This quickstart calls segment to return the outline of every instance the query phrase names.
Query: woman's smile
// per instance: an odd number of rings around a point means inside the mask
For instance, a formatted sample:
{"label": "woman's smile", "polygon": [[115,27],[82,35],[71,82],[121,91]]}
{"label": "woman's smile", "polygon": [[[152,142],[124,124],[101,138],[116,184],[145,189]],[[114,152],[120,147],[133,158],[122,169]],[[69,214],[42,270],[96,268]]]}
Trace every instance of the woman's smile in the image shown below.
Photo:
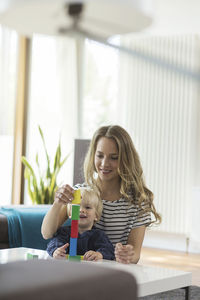
{"label": "woman's smile", "polygon": [[100,171],[104,174],[108,174],[112,172],[112,170],[108,170],[102,169],[100,167]]}
{"label": "woman's smile", "polygon": [[100,138],[97,144],[95,155],[95,167],[100,179],[103,180],[115,180],[119,178],[118,169],[119,162],[118,157],[119,157],[118,152],[117,146],[114,140],[110,138],[103,137],[101,138]]}

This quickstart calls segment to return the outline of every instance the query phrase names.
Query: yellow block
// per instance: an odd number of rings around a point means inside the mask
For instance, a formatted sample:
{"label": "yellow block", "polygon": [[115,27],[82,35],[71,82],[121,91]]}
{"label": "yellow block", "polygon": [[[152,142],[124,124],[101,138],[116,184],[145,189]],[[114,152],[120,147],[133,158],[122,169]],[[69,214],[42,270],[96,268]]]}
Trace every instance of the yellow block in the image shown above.
{"label": "yellow block", "polygon": [[81,200],[81,193],[80,189],[76,190],[75,190],[73,195],[74,197],[73,201],[72,199],[72,204],[80,204]]}

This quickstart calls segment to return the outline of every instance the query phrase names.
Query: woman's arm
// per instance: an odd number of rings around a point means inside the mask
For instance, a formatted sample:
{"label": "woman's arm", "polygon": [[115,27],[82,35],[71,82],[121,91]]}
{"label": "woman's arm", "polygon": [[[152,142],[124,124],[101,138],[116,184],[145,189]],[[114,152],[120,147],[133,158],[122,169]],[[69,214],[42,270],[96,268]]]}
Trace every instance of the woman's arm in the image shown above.
{"label": "woman's arm", "polygon": [[139,261],[140,257],[141,249],[144,238],[146,228],[145,226],[141,226],[133,229],[131,231],[128,238],[128,243],[127,245],[123,245],[120,243],[116,244],[115,250],[115,254],[116,260],[117,261],[121,263],[135,263],[135,264]]}
{"label": "woman's arm", "polygon": [[74,191],[72,187],[68,185],[65,185],[61,187],[56,191],[55,196],[54,202],[52,206],[48,212],[45,216],[42,223],[41,232],[44,239],[47,239],[52,238],[53,235],[62,224],[66,221],[68,217],[67,210],[67,204],[70,203],[73,198],[73,193]]}
{"label": "woman's arm", "polygon": [[54,234],[57,230],[67,219],[68,218],[67,213],[67,206],[62,204],[61,205],[55,202],[54,202],[52,206],[45,216],[42,223],[41,232],[44,239],[48,239],[53,237]]}

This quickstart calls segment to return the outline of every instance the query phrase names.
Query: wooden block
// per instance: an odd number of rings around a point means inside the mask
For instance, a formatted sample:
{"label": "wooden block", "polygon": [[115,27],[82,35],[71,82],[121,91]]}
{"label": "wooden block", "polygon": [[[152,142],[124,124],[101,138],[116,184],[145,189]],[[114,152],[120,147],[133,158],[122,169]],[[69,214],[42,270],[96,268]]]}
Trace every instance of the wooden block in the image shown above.
{"label": "wooden block", "polygon": [[81,200],[81,193],[80,189],[76,190],[75,190],[73,195],[74,197],[73,201],[72,199],[72,204],[80,204]]}
{"label": "wooden block", "polygon": [[76,204],[72,204],[72,213],[71,220],[79,220],[80,216],[80,205]]}
{"label": "wooden block", "polygon": [[78,236],[78,220],[72,220],[71,223],[71,237],[73,238],[77,238]]}
{"label": "wooden block", "polygon": [[76,256],[77,254],[77,238],[70,238],[69,255],[72,256]]}

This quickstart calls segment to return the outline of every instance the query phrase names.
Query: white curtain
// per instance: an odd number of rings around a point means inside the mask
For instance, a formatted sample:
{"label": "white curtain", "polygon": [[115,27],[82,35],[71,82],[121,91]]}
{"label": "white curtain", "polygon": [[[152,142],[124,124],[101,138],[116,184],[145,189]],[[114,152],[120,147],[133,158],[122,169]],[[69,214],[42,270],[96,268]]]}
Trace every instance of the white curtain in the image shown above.
{"label": "white curtain", "polygon": [[[200,130],[199,125],[200,115],[199,82],[187,77],[168,71],[162,68],[125,54],[121,54],[120,63],[118,117],[122,126],[128,130],[132,137],[141,158],[147,184],[155,194],[155,205],[162,215],[164,222],[156,229],[163,232],[179,234],[185,236],[185,243],[182,250],[186,250],[186,245],[189,239],[191,251],[200,251],[200,240],[195,228],[200,228],[199,218],[195,217],[195,212],[200,206],[200,193],[198,193],[200,184],[200,159],[199,152],[200,146]],[[122,41],[125,46],[169,61],[169,62],[195,71],[200,69],[199,56],[200,39],[192,34],[187,36],[143,37],[127,37]],[[171,248],[176,245],[167,245]]]}
{"label": "white curtain", "polygon": [[14,126],[16,85],[17,77],[16,78],[18,40],[15,32],[0,26],[0,167],[0,179],[1,201],[1,205],[7,204],[11,204],[12,180],[12,172],[13,152],[14,130]]}
{"label": "white curtain", "polygon": [[[58,180],[58,184],[67,183],[72,184],[73,174],[73,154],[74,140],[77,136],[77,108],[77,79],[76,56],[76,44],[74,39],[49,37],[37,35],[33,37],[32,54],[31,79],[28,115],[28,127],[27,156],[31,164],[35,166],[35,156],[38,151],[41,168],[45,170],[46,166],[46,162],[41,140],[38,129],[39,124],[42,129],[50,156],[52,164],[59,139],[61,139],[61,149],[63,158],[70,153],[70,155],[59,175]],[[30,201],[25,192],[25,199],[26,203]]]}

